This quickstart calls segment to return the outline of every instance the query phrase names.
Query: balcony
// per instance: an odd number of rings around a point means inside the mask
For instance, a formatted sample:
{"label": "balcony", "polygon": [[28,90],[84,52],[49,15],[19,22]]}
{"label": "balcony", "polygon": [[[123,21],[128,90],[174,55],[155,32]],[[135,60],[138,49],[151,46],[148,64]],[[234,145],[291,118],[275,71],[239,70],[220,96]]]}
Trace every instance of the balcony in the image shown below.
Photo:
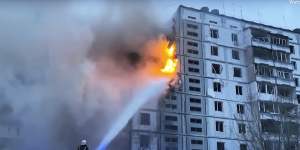
{"label": "balcony", "polygon": [[251,42],[252,46],[261,47],[269,49],[273,48],[271,46],[271,44],[268,38],[266,37],[253,37],[251,40]]}
{"label": "balcony", "polygon": [[295,69],[294,68],[293,64],[289,62],[275,61],[274,62],[274,66],[280,68],[285,68],[291,70]]}
{"label": "balcony", "polygon": [[293,79],[280,78],[276,78],[277,84],[281,85],[285,85],[288,86],[295,87],[295,83]]}
{"label": "balcony", "polygon": [[286,53],[290,53],[289,41],[289,37],[287,36],[285,36],[281,34],[275,34],[271,33],[270,36],[272,49],[282,51]]}
{"label": "balcony", "polygon": [[261,82],[268,82],[274,84],[276,83],[276,81],[274,77],[265,76],[261,75],[256,75],[256,81]]}

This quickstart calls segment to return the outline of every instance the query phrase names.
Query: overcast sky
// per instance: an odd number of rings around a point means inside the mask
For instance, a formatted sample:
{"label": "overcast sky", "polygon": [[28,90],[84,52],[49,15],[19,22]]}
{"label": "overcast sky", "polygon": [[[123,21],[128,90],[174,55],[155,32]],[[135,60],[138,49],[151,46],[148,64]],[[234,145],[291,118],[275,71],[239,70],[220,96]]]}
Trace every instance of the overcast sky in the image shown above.
{"label": "overcast sky", "polygon": [[183,5],[199,9],[204,6],[210,7],[210,11],[212,9],[219,9],[220,13],[238,18],[242,18],[247,20],[283,28],[291,29],[300,28],[300,0],[297,4],[293,4],[288,0],[169,0],[161,1],[157,0],[153,1],[154,5],[161,17],[162,21],[166,20],[171,17],[176,10],[179,5]]}

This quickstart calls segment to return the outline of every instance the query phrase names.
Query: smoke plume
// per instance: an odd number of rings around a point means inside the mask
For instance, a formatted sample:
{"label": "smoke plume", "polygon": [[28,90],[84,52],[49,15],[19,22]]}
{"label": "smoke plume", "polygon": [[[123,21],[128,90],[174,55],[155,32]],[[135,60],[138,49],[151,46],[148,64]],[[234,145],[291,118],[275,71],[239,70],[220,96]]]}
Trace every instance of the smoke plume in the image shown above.
{"label": "smoke plume", "polygon": [[[137,1],[129,2],[114,1],[110,2],[78,2],[66,1],[64,2],[0,2],[0,66],[1,70],[0,79],[0,121],[0,125],[19,128],[19,140],[16,141],[14,149],[19,150],[37,149],[44,150],[50,150],[54,149],[65,150],[74,149],[81,139],[87,139],[90,146],[95,148],[110,126],[114,118],[116,118],[130,99],[135,91],[152,77],[144,73],[149,62],[156,62],[155,58],[147,56],[149,49],[145,48],[146,43],[158,37],[164,29],[156,22],[154,14],[151,10],[151,4]],[[0,142],[0,146],[4,144]]]}

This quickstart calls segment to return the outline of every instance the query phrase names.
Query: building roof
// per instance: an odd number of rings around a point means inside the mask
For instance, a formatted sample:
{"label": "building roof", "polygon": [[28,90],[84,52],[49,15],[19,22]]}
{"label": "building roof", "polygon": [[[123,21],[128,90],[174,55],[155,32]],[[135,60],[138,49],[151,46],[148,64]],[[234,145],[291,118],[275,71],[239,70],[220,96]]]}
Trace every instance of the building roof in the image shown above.
{"label": "building roof", "polygon": [[277,27],[273,26],[260,23],[254,22],[255,21],[250,21],[234,17],[225,15],[223,14],[218,14],[207,11],[205,11],[198,9],[190,7],[184,6],[185,5],[181,5],[178,7],[187,8],[185,9],[190,9],[192,10],[201,12],[214,15],[223,17],[235,20],[242,21],[246,23],[262,26],[271,28],[278,29],[284,31],[290,32],[298,34],[300,34],[300,28],[297,28],[293,30]]}

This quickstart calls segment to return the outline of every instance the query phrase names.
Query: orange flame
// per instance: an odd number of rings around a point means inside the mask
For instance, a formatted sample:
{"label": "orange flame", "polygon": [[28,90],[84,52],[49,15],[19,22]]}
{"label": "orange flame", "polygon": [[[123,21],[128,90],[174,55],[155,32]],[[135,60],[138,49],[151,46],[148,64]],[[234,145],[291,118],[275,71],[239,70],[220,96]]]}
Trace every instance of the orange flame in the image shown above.
{"label": "orange flame", "polygon": [[151,74],[152,76],[161,77],[168,77],[172,78],[176,75],[176,71],[179,66],[178,67],[178,62],[179,62],[176,57],[176,47],[175,43],[171,44],[170,43],[165,36],[161,36],[157,38],[149,41],[150,42],[147,42],[144,49],[145,49],[146,55],[149,61],[148,62],[145,68],[146,72],[144,73]]}
{"label": "orange flame", "polygon": [[166,48],[165,52],[166,52],[168,58],[167,58],[164,66],[161,70],[161,72],[169,74],[175,73],[176,71],[177,64],[178,60],[175,57],[175,45],[174,43],[171,47],[167,48]]}

